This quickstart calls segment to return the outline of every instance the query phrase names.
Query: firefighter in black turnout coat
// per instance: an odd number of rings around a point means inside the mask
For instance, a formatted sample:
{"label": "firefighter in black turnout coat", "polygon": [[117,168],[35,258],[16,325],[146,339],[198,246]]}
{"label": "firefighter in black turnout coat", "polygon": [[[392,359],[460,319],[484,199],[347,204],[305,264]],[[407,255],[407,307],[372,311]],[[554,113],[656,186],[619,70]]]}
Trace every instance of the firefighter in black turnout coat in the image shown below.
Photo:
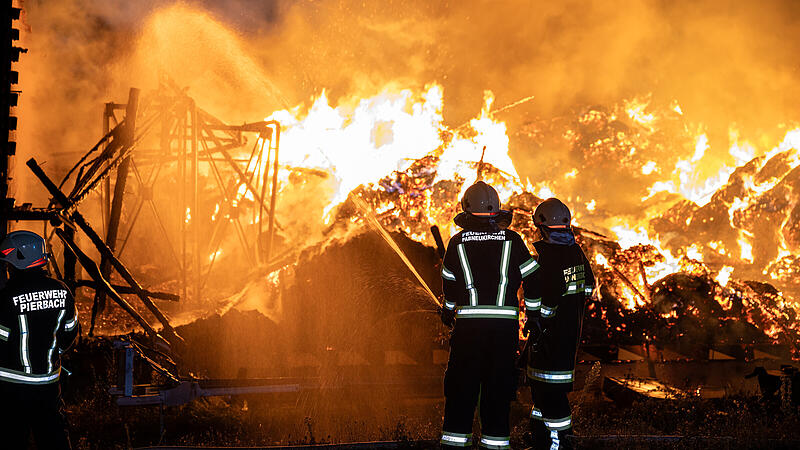
{"label": "firefighter in black turnout coat", "polygon": [[535,449],[562,449],[564,436],[572,433],[572,421],[567,393],[572,390],[577,349],[579,343],[585,302],[592,294],[595,283],[593,274],[586,256],[576,243],[570,226],[571,216],[569,209],[559,199],[551,198],[541,203],[534,212],[533,219],[543,239],[534,243],[536,264],[536,269],[530,278],[526,280],[525,301],[527,322],[524,330],[533,346],[529,354],[527,374],[531,387],[533,405],[530,424]]}
{"label": "firefighter in black turnout coat", "polygon": [[0,422],[0,449],[25,449],[32,431],[38,449],[71,449],[62,408],[59,380],[61,373],[60,355],[72,345],[78,333],[79,324],[72,294],[62,282],[49,277],[44,268],[48,260],[43,239],[31,231],[15,231],[8,234],[0,246],[0,260],[7,263],[10,277],[6,285],[0,292],[0,403],[5,411]]}
{"label": "firefighter in black turnout coat", "polygon": [[516,396],[516,381],[515,360],[518,347],[518,304],[517,292],[524,277],[532,273],[535,263],[521,237],[513,231],[506,229],[512,218],[512,212],[501,211],[497,192],[484,182],[478,182],[468,188],[462,200],[463,211],[453,220],[462,230],[450,239],[442,266],[443,289],[445,302],[442,311],[442,320],[446,325],[454,327],[450,342],[450,355],[444,382],[445,400],[445,414],[441,442],[442,446],[467,447],[472,445],[472,428],[475,408],[480,400],[481,446],[496,449],[509,448],[509,421],[510,403]]}

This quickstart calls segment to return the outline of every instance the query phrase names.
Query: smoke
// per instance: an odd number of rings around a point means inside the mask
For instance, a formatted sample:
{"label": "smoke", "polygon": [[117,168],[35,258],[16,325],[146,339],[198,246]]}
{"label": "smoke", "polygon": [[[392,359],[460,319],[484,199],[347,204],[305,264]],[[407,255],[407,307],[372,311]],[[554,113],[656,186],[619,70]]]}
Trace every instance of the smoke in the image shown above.
{"label": "smoke", "polygon": [[736,121],[746,126],[771,126],[792,117],[791,94],[797,92],[798,69],[793,57],[800,30],[796,20],[800,7],[794,2],[751,3],[730,1],[693,2],[685,4],[657,1],[631,2],[505,2],[471,1],[450,3],[397,1],[376,3],[350,2],[292,2],[265,35],[296,74],[309,81],[300,85],[312,89],[327,88],[341,94],[370,90],[394,80],[421,83],[440,80],[445,87],[447,109],[453,124],[470,119],[480,104],[484,88],[494,91],[501,105],[528,95],[536,95],[535,114],[556,114],[579,103],[609,103],[626,96],[654,92],[657,98],[678,99],[686,111],[707,122],[718,121],[725,126]]}
{"label": "smoke", "polygon": [[[731,124],[746,138],[757,139],[798,118],[793,100],[800,94],[800,75],[795,57],[800,35],[800,4],[784,1],[751,3],[723,0],[683,3],[661,1],[611,2],[464,1],[447,3],[420,1],[359,2],[355,1],[147,1],[112,3],[97,0],[25,1],[22,44],[30,50],[19,65],[22,91],[15,196],[21,201],[43,202],[47,196],[20,163],[33,155],[48,162],[47,168],[57,179],[101,136],[102,103],[110,101],[123,102],[131,85],[147,91],[156,87],[160,77],[167,77],[184,87],[203,109],[230,123],[259,120],[276,110],[304,103],[325,89],[333,101],[377,94],[388,85],[420,89],[429,81],[444,85],[445,121],[459,126],[480,111],[484,90],[494,91],[498,107],[534,94],[535,100],[502,114],[512,131],[531,121],[568,114],[588,105],[607,105],[652,92],[653,103],[679,102],[687,120],[705,125],[710,145],[707,162],[726,158]],[[553,162],[561,148],[532,148],[512,142],[511,152],[521,176],[535,181],[546,180],[570,161]]]}
{"label": "smoke", "polygon": [[800,6],[794,2],[740,2],[724,0],[684,3],[656,1],[626,2],[505,2],[471,1],[447,3],[417,1],[361,2],[155,1],[111,3],[95,0],[35,1],[25,1],[23,44],[30,49],[21,62],[23,97],[21,107],[20,145],[23,154],[56,154],[86,150],[99,135],[101,102],[123,100],[128,87],[154,88],[159,75],[167,75],[183,86],[206,108],[230,121],[255,120],[278,108],[296,104],[326,88],[334,97],[373,94],[391,82],[413,88],[434,80],[445,85],[446,120],[456,125],[465,122],[480,108],[483,90],[493,90],[499,106],[531,94],[537,97],[515,117],[526,118],[559,114],[578,104],[606,104],[627,96],[653,92],[656,99],[677,99],[687,114],[711,127],[712,135],[726,138],[730,123],[757,131],[797,118],[792,102],[800,88],[797,62]]}

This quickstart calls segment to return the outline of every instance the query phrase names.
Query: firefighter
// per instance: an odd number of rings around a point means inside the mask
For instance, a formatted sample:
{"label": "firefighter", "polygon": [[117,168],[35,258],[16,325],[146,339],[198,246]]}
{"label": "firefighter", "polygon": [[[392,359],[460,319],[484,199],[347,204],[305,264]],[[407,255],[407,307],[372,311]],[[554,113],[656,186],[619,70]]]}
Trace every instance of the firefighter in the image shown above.
{"label": "firefighter", "polygon": [[572,434],[572,421],[567,394],[572,390],[577,349],[579,342],[586,299],[593,294],[594,278],[589,262],[581,249],[576,243],[571,227],[571,213],[567,206],[556,198],[549,198],[537,206],[532,218],[543,239],[534,243],[537,270],[526,281],[525,292],[526,322],[524,332],[533,345],[529,353],[527,376],[532,392],[533,407],[531,412],[530,427],[534,448],[551,449],[562,449],[564,436]]}
{"label": "firefighter", "polygon": [[11,449],[26,448],[31,431],[38,449],[71,449],[63,413],[59,381],[61,374],[60,355],[72,345],[79,331],[78,319],[72,294],[63,283],[50,277],[45,269],[48,259],[43,238],[31,231],[14,231],[6,236],[0,245],[0,259],[8,264],[9,280],[0,293],[0,396],[5,411],[0,424],[1,447]]}
{"label": "firefighter", "polygon": [[515,361],[518,348],[518,318],[519,306],[517,293],[524,277],[532,273],[536,265],[522,239],[516,232],[506,229],[511,222],[512,212],[500,210],[499,198],[495,189],[483,182],[478,182],[468,188],[462,199],[462,212],[453,220],[462,230],[450,239],[442,266],[444,305],[442,309],[442,321],[453,329],[450,341],[450,356],[444,380],[445,410],[441,443],[443,447],[467,447],[472,445],[472,431],[475,408],[480,401],[481,447],[497,449],[509,448],[509,421],[510,403],[516,396],[516,378]]}

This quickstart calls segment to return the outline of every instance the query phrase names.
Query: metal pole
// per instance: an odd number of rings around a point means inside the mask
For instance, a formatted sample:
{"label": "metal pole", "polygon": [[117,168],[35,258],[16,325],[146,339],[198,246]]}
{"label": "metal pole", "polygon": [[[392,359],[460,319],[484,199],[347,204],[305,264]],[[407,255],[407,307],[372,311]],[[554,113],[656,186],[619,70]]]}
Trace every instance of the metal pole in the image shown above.
{"label": "metal pole", "polygon": [[271,254],[274,235],[274,219],[276,206],[279,158],[280,131],[280,125],[275,122],[275,144],[274,161],[272,179],[272,183],[268,232],[268,239],[266,255],[266,258],[269,262],[270,252]]}
{"label": "metal pole", "polygon": [[186,234],[187,230],[187,223],[186,210],[187,206],[186,191],[186,144],[186,111],[182,109],[179,121],[179,139],[178,144],[179,183],[180,213],[179,211],[180,222],[179,231],[180,229],[181,252],[182,280],[182,298],[187,299],[187,275],[188,271],[186,250],[187,244]]}
{"label": "metal pole", "polygon": [[[258,255],[259,259],[264,258],[264,262],[268,262],[268,256],[266,252],[266,244],[263,240],[264,235],[263,230],[263,216],[265,212],[265,208],[263,203],[259,203],[258,226],[258,231],[257,248],[260,250]],[[264,170],[262,176],[261,196],[263,199],[266,195],[267,184],[269,184],[270,168],[270,163],[272,156],[272,138],[271,135],[267,146],[268,150],[264,165]],[[262,154],[263,152],[263,144],[262,146]]]}
{"label": "metal pole", "polygon": [[193,266],[194,302],[200,301],[200,234],[199,205],[199,165],[198,132],[199,128],[197,123],[198,119],[197,108],[195,103],[192,99],[190,107],[191,109],[191,149],[193,157],[193,174],[192,187],[193,191],[192,208],[193,219],[191,224],[193,235]]}

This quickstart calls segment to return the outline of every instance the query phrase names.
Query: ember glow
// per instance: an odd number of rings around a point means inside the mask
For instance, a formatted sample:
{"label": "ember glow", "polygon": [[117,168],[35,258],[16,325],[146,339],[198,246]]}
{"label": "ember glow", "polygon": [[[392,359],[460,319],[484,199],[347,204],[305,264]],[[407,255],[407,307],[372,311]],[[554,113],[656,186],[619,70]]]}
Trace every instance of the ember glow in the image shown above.
{"label": "ember glow", "polygon": [[[503,172],[514,184],[501,186],[501,199],[506,200],[518,184],[518,175],[508,154],[508,140],[505,124],[491,119],[491,110],[494,98],[490,92],[486,93],[484,106],[479,115],[462,128],[453,130],[445,126],[442,114],[443,94],[441,85],[433,84],[423,91],[414,93],[410,90],[386,90],[377,96],[366,99],[352,99],[344,104],[333,107],[324,93],[314,100],[308,111],[301,115],[299,106],[292,111],[284,110],[273,113],[266,120],[278,120],[285,128],[281,143],[287,151],[282,155],[281,164],[327,170],[336,178],[337,185],[328,205],[323,212],[328,222],[331,209],[346,199],[349,193],[359,186],[375,183],[388,174],[405,171],[416,161],[430,155],[439,159],[434,182],[442,180],[461,180],[462,190],[474,182],[477,176],[476,165],[480,160]],[[386,212],[388,205],[378,207],[378,212]],[[408,214],[416,214],[413,209]]]}
{"label": "ember glow", "polygon": [[[347,99],[334,106],[324,93],[312,101],[310,107],[275,112],[269,117],[285,124],[281,166],[326,171],[337,181],[319,218],[325,224],[347,217],[350,224],[372,220],[364,213],[344,206],[349,195],[363,199],[384,228],[405,233],[416,240],[433,245],[427,228],[438,224],[446,234],[457,231],[450,219],[459,211],[458,200],[465,189],[477,179],[479,162],[483,161],[481,176],[497,187],[503,202],[518,211],[516,226],[530,243],[536,237],[528,218],[539,199],[558,195],[569,199],[571,190],[558,187],[560,181],[575,182],[583,177],[582,167],[573,167],[553,180],[522,181],[509,154],[509,132],[505,123],[493,114],[493,95],[487,91],[483,107],[476,117],[460,127],[448,127],[443,119],[444,89],[435,83],[421,90],[387,88],[376,97]],[[589,255],[597,271],[610,273],[602,279],[625,312],[660,307],[652,303],[660,282],[675,274],[709,278],[715,286],[710,297],[720,311],[733,314],[732,296],[738,296],[747,312],[766,307],[766,313],[745,316],[773,339],[791,335],[794,326],[780,317],[797,313],[796,303],[780,292],[769,305],[738,280],[736,275],[750,276],[745,268],[759,262],[755,231],[742,225],[741,216],[778,185],[799,162],[796,149],[799,130],[788,131],[784,140],[771,150],[747,143],[736,132],[726,159],[716,159],[702,125],[683,124],[682,130],[701,130],[694,136],[684,136],[683,153],[663,149],[653,153],[651,137],[665,133],[659,127],[664,120],[684,120],[678,103],[663,112],[652,109],[647,97],[622,102],[617,112],[643,131],[635,137],[619,134],[590,142],[589,148],[602,154],[621,153],[627,158],[621,162],[642,175],[648,194],[642,199],[645,203],[662,193],[669,193],[673,204],[692,211],[679,222],[683,229],[709,224],[713,218],[698,218],[697,211],[712,207],[732,182],[742,179],[742,194],[724,202],[723,223],[733,228],[734,237],[689,236],[676,246],[674,236],[653,225],[669,217],[669,203],[660,212],[646,209],[645,214],[605,219],[601,208],[609,199],[598,196],[577,204],[574,225],[605,231],[616,240],[619,248],[609,253],[590,245]],[[580,115],[576,122],[587,126],[619,119],[616,113],[589,112]],[[763,179],[757,175],[776,156],[786,160],[779,174]],[[780,258],[793,258],[789,243],[780,233]],[[677,320],[681,314],[673,307],[659,314],[666,320]],[[790,274],[787,269],[765,269],[772,279]],[[701,317],[707,310],[684,304],[692,317]],[[622,321],[615,329],[624,334],[631,326]],[[780,228],[788,226],[788,216],[782,217]],[[735,177],[751,165],[756,169]]]}

